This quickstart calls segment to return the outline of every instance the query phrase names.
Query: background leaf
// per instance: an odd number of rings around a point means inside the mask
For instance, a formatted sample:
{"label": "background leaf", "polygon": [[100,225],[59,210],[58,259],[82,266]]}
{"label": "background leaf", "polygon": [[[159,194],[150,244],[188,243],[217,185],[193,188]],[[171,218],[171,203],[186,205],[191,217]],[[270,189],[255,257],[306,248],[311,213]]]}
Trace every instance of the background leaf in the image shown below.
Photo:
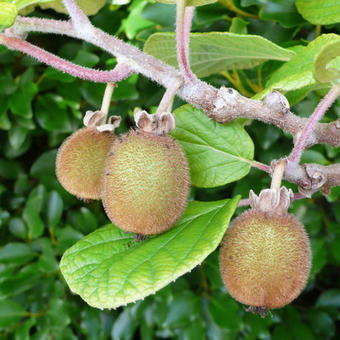
{"label": "background leaf", "polygon": [[[66,137],[82,126],[82,115],[88,110],[96,110],[100,107],[105,84],[92,83],[55,71],[25,55],[0,46],[0,301],[11,301],[20,305],[26,312],[14,321],[4,318],[0,333],[0,339],[30,340],[42,339],[71,340],[76,339],[107,340],[120,338],[126,340],[173,340],[300,339],[337,339],[340,309],[338,302],[340,254],[339,207],[340,187],[333,188],[330,195],[315,194],[312,199],[295,200],[289,210],[302,221],[313,243],[313,271],[306,289],[290,306],[272,311],[272,315],[264,319],[245,312],[243,306],[233,300],[225,289],[219,274],[218,248],[191,271],[145,299],[115,310],[102,310],[91,307],[76,294],[72,294],[59,269],[59,261],[65,251],[89,233],[109,223],[100,202],[84,202],[73,197],[62,188],[55,176],[55,152]],[[297,11],[293,0],[225,0],[233,6],[226,7],[219,2],[196,8],[192,27],[194,32],[226,32],[245,33],[245,26],[250,35],[260,36],[296,53],[301,51],[316,38],[317,28],[303,19]],[[176,6],[150,2],[146,0],[107,0],[105,5],[90,21],[110,34],[118,35],[122,40],[141,48],[151,34],[173,31]],[[110,109],[110,115],[121,115],[122,123],[118,133],[126,133],[133,124],[131,117],[135,106],[154,112],[165,90],[144,77],[135,74],[117,85]],[[113,69],[117,59],[97,47],[66,36],[31,34],[28,41],[70,60],[75,60],[104,70]],[[283,65],[284,61],[268,60],[252,68],[235,70],[211,75],[204,80],[217,87],[230,85],[249,98],[262,91],[270,78]],[[255,121],[247,122],[246,129],[255,144],[255,159],[267,164],[274,158],[279,158],[290,153],[292,142],[291,137],[275,127]],[[236,182],[213,188],[192,188],[190,199],[201,201],[217,201],[240,194],[246,199],[251,188],[257,192],[270,185],[269,175],[252,168],[247,176]],[[331,84],[317,82],[309,86],[286,92],[291,103],[296,103],[291,109],[301,117],[308,117]],[[42,235],[33,239],[28,239],[28,227],[23,217],[28,198],[41,184],[44,188],[44,199],[39,216],[44,224]],[[302,156],[305,160],[325,164],[339,162],[340,150],[322,145],[316,145]],[[32,16],[65,20],[66,15],[50,10],[42,10],[40,6],[31,5],[22,9],[19,14],[35,9]],[[339,119],[339,105],[334,105],[327,112],[324,121],[330,122]],[[321,32],[340,34],[340,25],[320,26]],[[286,70],[291,76],[300,72],[298,63],[295,69]],[[173,106],[177,108],[185,104],[177,97]],[[336,68],[337,57],[326,66]],[[65,118],[66,125],[60,124],[59,114]],[[42,126],[48,123],[49,127],[58,127],[49,130]],[[300,67],[305,66],[302,55]]]}
{"label": "background leaf", "polygon": [[296,0],[296,6],[300,14],[307,20],[313,24],[318,25],[323,25],[339,23],[340,21],[340,13],[339,6],[340,4],[338,0]]}
{"label": "background leaf", "polygon": [[85,237],[63,254],[60,266],[62,272],[71,289],[78,294],[90,305],[100,308],[115,308],[148,296],[190,270],[203,261],[205,257],[215,249],[220,242],[238,202],[238,198],[230,200],[211,202],[191,202],[181,220],[171,230],[140,243],[136,242],[133,235],[125,233],[111,225],[100,229]]}
{"label": "background leaf", "polygon": [[[226,70],[235,69],[245,69],[256,66],[267,60],[275,60],[286,61],[292,58],[295,53],[281,47],[262,37],[253,35],[243,35],[231,33],[210,32],[212,33],[192,33],[190,43],[190,61],[193,72],[199,77],[203,77]],[[174,33],[156,33],[149,37],[144,46],[144,51],[156,57],[173,66],[177,66],[177,62]]]}
{"label": "background leaf", "polygon": [[[186,6],[201,6],[213,3],[217,1],[218,0],[187,0],[186,2]],[[168,4],[176,4],[177,0],[155,0],[158,2]]]}
{"label": "background leaf", "polygon": [[174,111],[176,118],[176,129],[171,133],[181,144],[189,160],[191,172],[191,178],[193,185],[206,188],[214,187],[233,182],[247,175],[250,169],[250,164],[254,154],[254,146],[251,139],[243,127],[241,123],[236,121],[228,124],[220,124],[210,119],[201,111],[189,105],[185,105]]}
{"label": "background leaf", "polygon": [[[105,4],[106,0],[77,0],[78,5],[79,5],[86,15],[93,15],[97,13]],[[49,0],[27,1],[23,0],[29,4],[38,5],[43,9],[52,9],[58,12],[63,13],[67,13],[67,12],[63,4],[62,5],[62,0],[58,0],[54,1]],[[32,6],[30,10],[31,10],[35,7],[33,6]],[[26,3],[25,6],[27,6]]]}
{"label": "background leaf", "polygon": [[14,301],[7,300],[3,300],[1,301],[0,302],[0,329],[10,324],[14,324],[20,320],[26,313],[25,309],[20,305]]}

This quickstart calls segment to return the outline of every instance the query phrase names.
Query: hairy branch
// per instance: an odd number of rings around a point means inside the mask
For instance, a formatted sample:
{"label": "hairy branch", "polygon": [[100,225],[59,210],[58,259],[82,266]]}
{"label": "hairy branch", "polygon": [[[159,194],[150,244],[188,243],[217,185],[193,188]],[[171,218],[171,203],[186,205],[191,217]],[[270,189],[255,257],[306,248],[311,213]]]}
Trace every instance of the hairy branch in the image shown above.
{"label": "hairy branch", "polygon": [[186,0],[177,1],[176,13],[177,17],[176,24],[176,33],[177,55],[177,59],[179,67],[184,76],[190,79],[195,79],[196,77],[192,72],[190,65],[189,57],[189,53],[190,33],[192,20],[194,11],[194,7],[186,7]]}
{"label": "hairy branch", "polygon": [[51,66],[63,72],[65,72],[81,79],[88,80],[95,82],[102,82],[106,83],[111,82],[118,82],[128,77],[132,73],[130,68],[124,64],[118,64],[112,71],[102,71],[80,66],[65,60],[23,40],[14,37],[10,37],[0,34],[0,43],[8,47],[9,48],[17,50],[27,54],[38,60]]}
{"label": "hairy branch", "polygon": [[294,142],[294,147],[288,159],[293,162],[299,163],[303,152],[307,146],[307,141],[314,137],[312,136],[315,126],[322,117],[323,117],[325,113],[337,98],[340,94],[340,85],[334,85],[330,90],[327,95],[323,98],[317,106],[305,125],[302,131],[297,137],[295,144]]}
{"label": "hairy branch", "polygon": [[[185,78],[183,85],[176,94],[189,103],[205,111],[213,119],[219,122],[226,122],[238,118],[249,118],[272,124],[289,133],[295,135],[302,131],[307,119],[296,116],[291,112],[278,92],[271,93],[262,101],[250,99],[242,96],[236,91],[230,88],[217,89],[198,79]],[[140,73],[167,88],[181,77],[179,71],[155,58],[124,42],[94,27],[91,34],[83,33],[75,29],[70,22],[44,19],[18,17],[13,30],[18,34],[29,32],[37,32],[63,34],[84,40],[100,47],[118,58],[127,62],[133,71]],[[338,121],[331,123],[316,123],[313,140],[307,141],[308,146],[320,143],[329,144],[333,146],[340,146],[340,123]]]}

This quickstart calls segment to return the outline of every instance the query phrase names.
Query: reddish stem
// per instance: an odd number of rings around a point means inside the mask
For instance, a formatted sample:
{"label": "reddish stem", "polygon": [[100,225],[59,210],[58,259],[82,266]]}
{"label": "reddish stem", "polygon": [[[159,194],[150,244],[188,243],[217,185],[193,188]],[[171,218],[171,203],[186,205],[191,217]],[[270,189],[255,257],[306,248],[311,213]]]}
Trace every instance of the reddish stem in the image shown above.
{"label": "reddish stem", "polygon": [[302,154],[305,149],[310,138],[319,120],[323,117],[325,113],[328,109],[338,97],[340,93],[340,85],[334,85],[327,94],[319,103],[305,125],[301,133],[298,137],[294,145],[294,147],[288,159],[290,161],[294,163],[299,163]]}
{"label": "reddish stem", "polygon": [[256,168],[265,172],[270,173],[271,171],[271,167],[267,165],[257,161],[252,161],[251,164],[252,167]]}
{"label": "reddish stem", "polygon": [[96,82],[101,82],[105,83],[112,82],[117,82],[128,77],[132,73],[129,67],[124,64],[119,64],[111,71],[105,71],[95,70],[85,67],[80,66],[54,55],[53,54],[23,40],[17,38],[0,35],[0,42],[9,48],[25,53],[59,70],[67,73],[79,78]]}
{"label": "reddish stem", "polygon": [[180,0],[177,4],[177,11],[176,34],[177,56],[179,67],[185,77],[192,79],[196,78],[195,77],[191,70],[189,56],[190,34],[192,20],[194,11],[194,7],[185,7],[185,0]]}

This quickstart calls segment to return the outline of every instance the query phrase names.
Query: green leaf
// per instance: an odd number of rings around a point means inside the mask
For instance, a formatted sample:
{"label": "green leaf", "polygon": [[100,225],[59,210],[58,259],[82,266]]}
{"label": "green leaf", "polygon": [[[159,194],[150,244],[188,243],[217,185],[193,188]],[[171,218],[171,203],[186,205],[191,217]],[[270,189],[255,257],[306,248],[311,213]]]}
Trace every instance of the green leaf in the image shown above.
{"label": "green leaf", "polygon": [[70,212],[70,224],[76,229],[80,231],[84,234],[87,234],[93,231],[98,228],[98,223],[97,216],[91,212],[88,208],[84,207],[83,207],[78,211],[74,211]]}
{"label": "green leaf", "polygon": [[26,7],[34,4],[38,4],[46,2],[50,2],[52,0],[10,0],[11,2],[15,4],[18,10],[18,11]]}
{"label": "green leaf", "polygon": [[[316,79],[320,82],[327,82],[335,80],[340,78],[340,69],[334,68],[329,63],[336,58],[340,56],[340,40],[339,40],[331,44],[325,46],[321,51],[317,57],[315,61],[314,75]],[[340,7],[339,10],[340,13]]]}
{"label": "green leaf", "polygon": [[1,301],[0,302],[0,329],[3,328],[8,327],[18,322],[22,317],[26,315],[26,312],[24,308],[20,305],[14,301],[8,300],[3,300]]}
{"label": "green leaf", "polygon": [[10,219],[9,224],[9,229],[11,233],[15,236],[19,238],[24,239],[27,237],[27,229],[25,224],[23,220],[19,217],[14,217]]}
{"label": "green leaf", "polygon": [[31,328],[35,325],[36,321],[36,319],[35,318],[31,318],[29,319],[15,329],[15,340],[30,340],[31,338],[30,332]]}
{"label": "green leaf", "polygon": [[52,191],[49,195],[47,201],[47,212],[46,210],[47,215],[48,227],[52,228],[58,225],[59,222],[61,218],[63,210],[63,202],[60,196],[56,191]]}
{"label": "green leaf", "polygon": [[[186,6],[201,6],[213,3],[214,3],[218,0],[187,0],[186,2]],[[176,4],[177,2],[177,0],[155,0],[158,2],[166,4]]]}
{"label": "green leaf", "polygon": [[240,306],[235,300],[230,297],[232,296],[225,294],[219,293],[213,296],[209,296],[208,301],[208,309],[214,321],[219,327],[226,328],[230,330],[240,330],[241,321]]}
{"label": "green leaf", "polygon": [[265,1],[261,1],[262,8],[259,14],[260,19],[267,20],[273,20],[278,22],[284,27],[293,27],[303,23],[304,21],[297,11],[295,5],[295,0],[267,0]]}
{"label": "green leaf", "polygon": [[231,22],[230,29],[229,27],[229,32],[233,33],[242,34],[247,34],[247,26],[249,23],[249,22],[245,20],[238,17],[234,17]]}
{"label": "green leaf", "polygon": [[13,25],[15,21],[17,14],[17,8],[15,4],[4,2],[0,2],[0,30],[4,29]]}
{"label": "green leaf", "polygon": [[312,239],[311,245],[313,257],[312,255],[312,266],[310,276],[310,278],[314,278],[322,269],[326,264],[327,262],[327,250],[324,239]]}
{"label": "green leaf", "polygon": [[312,90],[312,86],[317,84],[317,82],[313,75],[315,59],[324,48],[329,45],[340,40],[340,36],[335,34],[323,34],[308,44],[308,46],[304,47],[298,46],[297,53],[291,60],[283,65],[275,72],[272,75],[266,84],[266,89],[254,97],[258,98],[262,98],[269,92],[275,89],[284,92],[291,91],[304,88],[309,85]]}
{"label": "green leaf", "polygon": [[134,235],[125,233],[111,225],[99,229],[85,237],[65,252],[62,258],[60,266],[63,275],[71,290],[81,296],[89,305],[100,308],[116,308],[120,306],[143,298],[155,292],[180,276],[191,270],[205,259],[219,244],[239,201],[238,197],[231,200],[227,200],[211,202],[191,202],[187,208],[181,220],[171,230],[142,242],[134,242]]}
{"label": "green leaf", "polygon": [[54,176],[55,172],[55,162],[56,158],[57,150],[52,150],[44,153],[40,155],[40,156],[33,164],[30,170],[30,175],[37,178],[41,180],[43,178],[47,176]]}
{"label": "green leaf", "polygon": [[28,238],[33,239],[40,237],[43,233],[44,228],[45,226],[40,216],[41,211],[44,198],[44,186],[40,186],[33,190],[29,196],[23,212],[23,218],[27,225],[28,229]]}
{"label": "green leaf", "polygon": [[322,293],[319,297],[316,304],[317,307],[334,307],[339,308],[340,306],[340,289],[335,289],[331,290],[328,290]]}
{"label": "green leaf", "polygon": [[236,121],[226,124],[220,124],[210,119],[201,111],[189,105],[185,105],[175,110],[176,120],[176,129],[172,132],[172,136],[176,138],[181,144],[188,158],[190,164],[192,184],[199,187],[214,187],[233,182],[247,175],[250,169],[250,164],[254,154],[254,146],[252,140],[244,129],[240,122]]}
{"label": "green leaf", "polygon": [[[87,16],[88,15],[93,15],[97,13],[101,8],[105,6],[106,0],[77,0],[77,3]],[[67,13],[67,11],[63,4],[61,0],[56,0],[58,1],[49,1],[45,4],[40,4],[41,9],[49,9],[49,8],[53,9],[58,12],[63,13]]]}
{"label": "green leaf", "polygon": [[70,132],[72,129],[69,117],[66,108],[61,107],[60,102],[61,98],[59,96],[49,93],[39,97],[38,100],[35,112],[35,116],[40,126],[46,130],[51,131]]}
{"label": "green leaf", "polygon": [[77,54],[75,58],[74,57],[73,62],[82,66],[91,68],[96,65],[97,65],[99,61],[99,57],[93,53],[84,50],[80,50]]}
{"label": "green leaf", "polygon": [[0,248],[0,263],[6,263],[17,264],[19,265],[27,262],[31,260],[35,255],[36,254],[32,251],[31,247],[26,244],[22,243],[12,242],[13,243],[8,243],[4,246]]}
{"label": "green leaf", "polygon": [[[253,67],[267,60],[272,60],[289,61],[295,54],[294,52],[283,48],[260,36],[252,35],[245,35],[230,33],[210,32],[212,33],[194,33],[190,35],[190,61],[193,72],[199,77],[204,77],[216,73],[230,69],[245,69]],[[149,37],[144,46],[144,51],[169,64],[176,67],[177,63],[175,33],[155,33]]]}
{"label": "green leaf", "polygon": [[296,6],[300,14],[308,21],[316,25],[320,25],[335,24],[340,22],[340,5],[339,0],[296,0]]}
{"label": "green leaf", "polygon": [[18,126],[20,125],[16,125],[11,129],[10,129],[8,133],[9,137],[9,141],[11,146],[12,147],[16,150],[20,149],[20,148],[24,143],[26,139],[28,134],[28,130],[25,128]]}

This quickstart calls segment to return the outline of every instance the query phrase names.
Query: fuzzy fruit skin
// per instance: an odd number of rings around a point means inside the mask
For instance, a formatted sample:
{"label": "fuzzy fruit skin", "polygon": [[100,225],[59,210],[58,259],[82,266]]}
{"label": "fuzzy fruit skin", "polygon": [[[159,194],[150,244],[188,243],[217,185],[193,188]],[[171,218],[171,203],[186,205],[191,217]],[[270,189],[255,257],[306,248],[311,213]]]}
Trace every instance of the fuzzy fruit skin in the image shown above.
{"label": "fuzzy fruit skin", "polygon": [[179,144],[173,139],[167,136],[158,136],[136,130],[129,133],[113,144],[106,163],[105,173],[102,184],[102,199],[105,210],[111,221],[123,230],[144,235],[158,234],[169,229],[182,214],[185,208],[190,188],[190,178],[188,162]]}
{"label": "fuzzy fruit skin", "polygon": [[311,253],[309,239],[302,224],[291,214],[280,215],[273,213],[267,213],[251,208],[235,219],[230,226],[224,239],[220,254],[220,269],[223,281],[230,295],[243,304],[270,309],[283,307],[296,298],[300,293],[306,284],[311,266]]}
{"label": "fuzzy fruit skin", "polygon": [[82,199],[100,199],[101,189],[101,180],[103,173],[106,157],[115,138],[113,134],[109,132],[100,132],[94,127],[87,127],[79,130],[74,133],[68,138],[64,142],[59,149],[56,161],[56,174],[59,181],[68,192]]}

